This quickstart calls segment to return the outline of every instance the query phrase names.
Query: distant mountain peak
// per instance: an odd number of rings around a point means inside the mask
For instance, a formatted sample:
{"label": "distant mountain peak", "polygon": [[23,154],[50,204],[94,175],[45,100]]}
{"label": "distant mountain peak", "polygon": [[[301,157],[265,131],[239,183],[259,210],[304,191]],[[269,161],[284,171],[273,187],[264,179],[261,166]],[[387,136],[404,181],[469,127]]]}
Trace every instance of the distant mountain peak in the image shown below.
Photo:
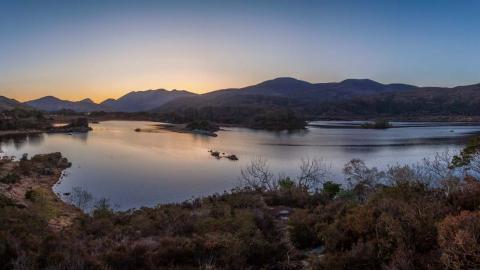
{"label": "distant mountain peak", "polygon": [[54,96],[48,95],[49,96],[45,96],[38,99],[39,100],[48,101],[50,100],[54,101],[58,101],[62,100]]}
{"label": "distant mountain peak", "polygon": [[97,104],[88,98],[80,101],[74,102],[76,101],[62,100],[53,96],[46,96],[35,100],[31,100],[23,103],[34,108],[45,111],[57,111],[66,109],[69,110],[73,110],[79,112],[86,112],[106,110],[109,109],[101,105]]}
{"label": "distant mountain peak", "polygon": [[89,98],[86,98],[80,101],[81,102],[87,103],[96,104],[94,101]]}
{"label": "distant mountain peak", "polygon": [[116,100],[112,98],[109,98],[100,103],[113,102],[111,101],[116,101]]}
{"label": "distant mountain peak", "polygon": [[17,108],[29,108],[16,100],[15,99],[11,99],[7,97],[3,96],[0,96],[0,112],[4,110],[9,110]]}
{"label": "distant mountain peak", "polygon": [[265,81],[259,84],[277,83],[306,83],[310,84],[311,83],[301,80],[291,77],[278,77],[273,79]]}
{"label": "distant mountain peak", "polygon": [[359,85],[361,84],[364,85],[381,85],[383,84],[376,81],[369,79],[346,79],[342,81],[341,80],[340,84]]}
{"label": "distant mountain peak", "polygon": [[256,87],[277,88],[295,88],[300,87],[302,88],[307,87],[312,85],[311,83],[293,78],[289,77],[281,77],[265,81],[258,84],[252,87]]}
{"label": "distant mountain peak", "polygon": [[277,81],[281,82],[296,81],[300,81],[304,82],[303,81],[292,77],[278,77],[271,80],[267,80],[270,81]]}
{"label": "distant mountain peak", "polygon": [[131,112],[146,111],[156,108],[176,98],[181,97],[196,95],[196,94],[186,91],[182,90],[178,90],[154,89],[156,90],[150,89],[149,90],[139,91],[132,91],[115,100],[113,99],[106,100],[100,104],[110,107],[110,108],[115,111]]}

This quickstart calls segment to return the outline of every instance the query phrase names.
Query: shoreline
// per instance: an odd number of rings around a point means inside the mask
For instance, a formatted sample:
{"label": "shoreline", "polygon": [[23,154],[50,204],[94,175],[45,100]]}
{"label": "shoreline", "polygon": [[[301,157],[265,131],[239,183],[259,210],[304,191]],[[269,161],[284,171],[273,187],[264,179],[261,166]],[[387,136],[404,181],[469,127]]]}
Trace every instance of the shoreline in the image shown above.
{"label": "shoreline", "polygon": [[[30,208],[42,214],[45,211],[48,227],[54,231],[60,231],[64,228],[73,224],[75,219],[83,215],[83,212],[75,206],[64,201],[53,191],[53,187],[62,179],[63,173],[71,164],[59,153],[37,155],[26,161],[31,168],[29,174],[20,174],[16,171],[21,165],[19,160],[2,159],[0,162],[0,168],[5,172],[18,175],[18,179],[13,183],[0,183],[0,193],[14,201],[16,206],[20,208]],[[32,199],[33,194],[39,194],[40,199]],[[37,201],[36,200],[40,201],[41,207]]]}
{"label": "shoreline", "polygon": [[0,137],[4,136],[15,135],[26,135],[39,134],[47,132],[48,131],[36,130],[6,130],[4,131],[0,131]]}
{"label": "shoreline", "polygon": [[6,136],[23,135],[29,135],[47,133],[47,134],[64,133],[66,134],[71,133],[86,133],[92,130],[90,127],[66,127],[68,128],[60,127],[62,128],[57,128],[42,130],[6,130],[0,131],[0,137]]}
{"label": "shoreline", "polygon": [[215,137],[219,136],[214,132],[210,132],[205,130],[191,130],[187,128],[186,129],[186,124],[179,124],[161,123],[163,124],[158,124],[152,125],[156,128],[150,129],[139,129],[141,128],[135,129],[136,132],[157,133],[155,132],[167,131],[179,133],[184,133],[198,135],[202,135],[211,137]]}

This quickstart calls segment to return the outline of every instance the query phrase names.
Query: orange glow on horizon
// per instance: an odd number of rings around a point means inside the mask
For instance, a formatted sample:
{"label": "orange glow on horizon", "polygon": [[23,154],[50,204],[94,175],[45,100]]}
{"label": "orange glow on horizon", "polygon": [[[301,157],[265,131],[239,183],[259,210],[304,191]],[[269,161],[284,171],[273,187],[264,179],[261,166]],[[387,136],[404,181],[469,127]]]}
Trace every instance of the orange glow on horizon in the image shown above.
{"label": "orange glow on horizon", "polygon": [[[67,83],[60,83],[55,87],[44,87],[37,85],[23,85],[22,89],[29,89],[29,91],[16,93],[16,91],[8,91],[14,95],[4,95],[10,98],[16,99],[21,102],[37,99],[46,96],[54,96],[63,100],[78,101],[89,98],[95,102],[100,103],[109,98],[117,99],[130,92],[135,91],[140,91],[160,89],[165,89],[169,91],[174,90],[184,90],[194,93],[201,94],[221,89],[230,88],[240,88],[252,84],[258,83],[258,81],[253,81],[249,83],[234,81],[230,82],[218,80],[214,81],[185,82],[185,81],[164,83],[158,82],[159,83],[152,82],[144,83],[128,82],[123,84],[123,86],[111,85],[105,85],[105,87],[95,86],[82,86],[72,87],[65,84]],[[50,89],[59,89],[54,91]]]}

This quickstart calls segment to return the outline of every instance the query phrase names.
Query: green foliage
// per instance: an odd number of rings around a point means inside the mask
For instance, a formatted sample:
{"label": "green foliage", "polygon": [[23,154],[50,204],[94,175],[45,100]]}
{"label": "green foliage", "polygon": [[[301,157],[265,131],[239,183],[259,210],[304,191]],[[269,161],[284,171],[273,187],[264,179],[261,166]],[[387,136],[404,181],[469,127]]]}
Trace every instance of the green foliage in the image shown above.
{"label": "green foliage", "polygon": [[4,176],[0,178],[0,182],[6,184],[13,184],[17,182],[20,178],[17,173],[11,173],[9,172]]}
{"label": "green foliage", "polygon": [[294,181],[289,178],[291,177],[286,177],[284,178],[279,180],[278,183],[280,188],[284,190],[289,190],[293,188],[295,186],[295,182]]}
{"label": "green foliage", "polygon": [[456,155],[453,157],[451,166],[454,167],[461,167],[468,166],[470,163],[474,155],[480,152],[480,137],[478,136],[470,139],[470,140],[466,147],[461,151],[459,155]]}
{"label": "green foliage", "polygon": [[59,210],[57,209],[52,200],[48,195],[48,192],[43,189],[40,188],[27,191],[25,195],[26,199],[30,200],[33,204],[32,205],[32,209],[39,215],[46,220],[48,220],[56,216]]}
{"label": "green foliage", "polygon": [[323,184],[323,192],[327,194],[329,198],[334,198],[341,190],[341,184],[338,184],[331,181],[328,181]]}

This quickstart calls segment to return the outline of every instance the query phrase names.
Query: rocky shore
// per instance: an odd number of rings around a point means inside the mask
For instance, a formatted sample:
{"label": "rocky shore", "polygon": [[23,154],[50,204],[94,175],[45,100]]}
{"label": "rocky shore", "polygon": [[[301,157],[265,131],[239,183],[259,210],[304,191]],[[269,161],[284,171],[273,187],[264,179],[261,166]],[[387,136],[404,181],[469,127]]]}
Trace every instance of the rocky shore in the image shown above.
{"label": "rocky shore", "polygon": [[3,157],[0,160],[0,194],[13,201],[16,207],[21,208],[28,208],[40,215],[43,215],[48,221],[48,226],[54,231],[59,231],[73,223],[74,219],[82,215],[81,210],[60,200],[57,195],[53,192],[52,187],[61,179],[63,171],[71,166],[70,162],[59,153],[53,153],[51,154],[37,155],[29,159],[25,156],[18,161],[8,157]]}

